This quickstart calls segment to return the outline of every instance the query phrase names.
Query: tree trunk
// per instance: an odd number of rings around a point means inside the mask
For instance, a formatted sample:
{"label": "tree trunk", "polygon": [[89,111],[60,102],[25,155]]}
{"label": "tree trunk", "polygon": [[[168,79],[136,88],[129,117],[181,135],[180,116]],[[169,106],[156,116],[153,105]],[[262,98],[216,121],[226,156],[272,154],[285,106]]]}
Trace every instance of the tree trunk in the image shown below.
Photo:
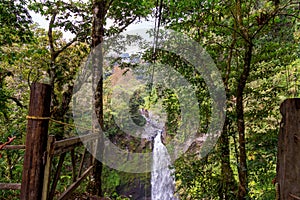
{"label": "tree trunk", "polygon": [[[50,51],[51,56],[50,59],[49,67],[48,71],[50,79],[50,86],[52,87],[51,100],[52,98],[51,111],[51,117],[52,117],[56,120],[63,122],[65,121],[65,115],[69,110],[69,105],[72,99],[73,88],[74,86],[74,82],[68,84],[67,89],[65,92],[63,92],[61,101],[59,101],[58,95],[57,95],[55,90],[53,89],[56,87],[57,77],[57,72],[56,61],[59,55],[66,49],[73,44],[76,40],[71,41],[64,46],[60,49],[56,50],[55,46],[55,42],[54,38],[53,29],[56,18],[58,11],[54,10],[51,17],[49,24],[48,35]],[[56,140],[60,140],[64,138],[65,128],[64,124],[60,124],[56,123],[55,125],[54,123],[55,136]]]}
{"label": "tree trunk", "polygon": [[230,158],[229,139],[229,135],[228,131],[229,121],[228,117],[226,116],[225,122],[224,124],[222,133],[219,140],[221,155],[221,177],[222,185],[220,189],[219,195],[220,199],[228,200],[234,198],[234,195],[236,191],[236,181],[235,181],[232,169],[230,165]]}
{"label": "tree trunk", "polygon": [[[229,138],[230,128],[230,122],[229,115],[227,112],[226,114],[222,132],[219,139],[221,155],[221,177],[222,185],[220,189],[219,195],[220,199],[228,200],[230,199],[234,199],[236,196],[237,186],[232,169],[230,165],[230,142]],[[229,82],[231,70],[231,66],[233,55],[234,48],[236,44],[237,37],[236,33],[237,27],[236,23],[234,23],[234,30],[235,30],[232,35],[232,41],[229,47],[229,53],[227,59],[226,73],[224,79],[224,84],[227,97],[227,99],[231,97],[230,96]],[[230,106],[232,105],[227,105]]]}
{"label": "tree trunk", "polygon": [[237,94],[236,104],[237,122],[238,131],[239,139],[239,165],[238,169],[239,179],[239,183],[238,200],[242,200],[246,199],[248,193],[247,188],[248,190],[247,171],[247,161],[246,148],[245,143],[246,145],[245,132],[244,111],[243,102],[244,104],[243,94],[246,84],[247,80],[249,76],[252,57],[252,53],[253,47],[252,43],[246,43],[245,48],[243,71],[238,81]]}
{"label": "tree trunk", "polygon": [[103,165],[99,159],[103,153],[103,141],[102,137],[103,123],[103,55],[102,48],[95,48],[103,43],[105,17],[107,10],[106,5],[106,1],[102,0],[93,0],[93,21],[92,34],[92,38],[93,68],[95,77],[93,77],[94,82],[93,85],[96,86],[94,90],[95,97],[94,101],[95,105],[95,111],[97,120],[101,128],[101,131],[97,146],[97,152],[96,158],[98,158],[94,160],[94,168],[92,174],[94,181],[90,186],[90,190],[93,195],[102,196],[102,180],[101,178]]}

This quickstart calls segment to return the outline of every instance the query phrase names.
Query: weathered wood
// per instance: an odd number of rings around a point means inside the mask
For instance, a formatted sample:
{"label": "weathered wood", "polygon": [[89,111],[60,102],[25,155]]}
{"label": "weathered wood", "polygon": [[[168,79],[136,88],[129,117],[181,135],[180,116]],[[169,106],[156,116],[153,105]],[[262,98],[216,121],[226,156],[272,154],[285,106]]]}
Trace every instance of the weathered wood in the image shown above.
{"label": "weathered wood", "polygon": [[49,85],[37,83],[31,85],[30,101],[29,108],[29,116],[27,125],[26,144],[26,149],[24,159],[22,178],[21,192],[20,199],[23,200],[40,200],[42,196],[42,192],[44,173],[44,168],[43,157],[46,150],[47,142],[48,127],[49,121],[47,118],[50,117],[51,88]]}
{"label": "weathered wood", "polygon": [[82,156],[79,168],[77,176],[77,179],[80,178],[82,171],[84,163],[84,160],[86,155],[87,149],[85,148]]}
{"label": "weathered wood", "polygon": [[76,180],[76,165],[75,152],[73,149],[71,152],[71,156],[72,170],[72,179],[74,183]]}
{"label": "weathered wood", "polygon": [[81,145],[81,143],[78,143],[76,146],[75,144],[67,147],[63,148],[62,147],[54,150],[53,155],[57,156],[58,155],[62,155],[60,154],[66,153],[73,150],[77,147]]}
{"label": "weathered wood", "polygon": [[46,161],[45,159],[46,164],[45,162],[44,178],[43,187],[42,196],[42,200],[47,200],[48,198],[48,194],[50,185],[50,181],[51,167],[53,155],[53,147],[55,140],[55,136],[51,135],[48,137],[47,150],[45,157]]}
{"label": "weathered wood", "polygon": [[281,123],[278,145],[278,150],[277,177],[277,181],[279,185],[279,191],[280,199],[287,200],[293,198],[289,195],[292,194],[295,196],[300,196],[300,153],[300,140],[297,138],[300,138],[300,99],[286,99],[282,104],[280,108],[281,113],[283,117]]}
{"label": "weathered wood", "polygon": [[71,146],[76,146],[81,143],[87,141],[99,138],[99,134],[89,134],[87,135],[74,137],[58,141],[55,142],[55,147],[54,147],[55,149],[64,148]]}
{"label": "weathered wood", "polygon": [[0,190],[20,190],[21,188],[21,183],[0,183]]}
{"label": "weathered wood", "polygon": [[88,141],[97,139],[100,136],[97,134],[87,134],[89,135],[74,137],[62,140],[55,142],[54,147],[54,155],[56,155],[64,153],[70,151],[79,146],[82,145],[83,142],[87,142]]}
{"label": "weathered wood", "polygon": [[71,137],[73,138],[63,139],[65,140],[56,141],[54,147],[56,149],[66,148],[72,146],[77,146],[77,145],[82,143],[79,137]]}
{"label": "weathered wood", "polygon": [[50,194],[49,192],[48,200],[52,200],[54,198],[57,184],[60,178],[60,175],[63,164],[66,154],[67,153],[64,153],[60,155],[60,158],[56,169],[56,173],[55,173],[51,187]]}
{"label": "weathered wood", "polygon": [[70,185],[68,189],[64,191],[60,197],[59,196],[58,200],[64,200],[68,199],[68,198],[72,193],[80,184],[87,176],[93,168],[93,166],[90,166],[82,175],[81,177],[77,179],[74,183]]}
{"label": "weathered wood", "polygon": [[7,145],[3,147],[3,150],[18,150],[25,149],[25,145]]}

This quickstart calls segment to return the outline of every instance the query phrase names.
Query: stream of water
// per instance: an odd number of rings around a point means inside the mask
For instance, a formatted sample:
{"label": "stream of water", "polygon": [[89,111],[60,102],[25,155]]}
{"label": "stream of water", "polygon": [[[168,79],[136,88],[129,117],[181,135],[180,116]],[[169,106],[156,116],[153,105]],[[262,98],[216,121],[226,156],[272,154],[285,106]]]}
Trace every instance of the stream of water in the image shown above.
{"label": "stream of water", "polygon": [[173,175],[174,171],[169,168],[171,164],[171,160],[169,155],[167,149],[162,142],[161,137],[162,131],[158,130],[156,135],[154,139],[153,150],[153,160],[151,178],[151,199],[154,200],[177,200],[177,199],[174,195],[175,185],[175,181]]}

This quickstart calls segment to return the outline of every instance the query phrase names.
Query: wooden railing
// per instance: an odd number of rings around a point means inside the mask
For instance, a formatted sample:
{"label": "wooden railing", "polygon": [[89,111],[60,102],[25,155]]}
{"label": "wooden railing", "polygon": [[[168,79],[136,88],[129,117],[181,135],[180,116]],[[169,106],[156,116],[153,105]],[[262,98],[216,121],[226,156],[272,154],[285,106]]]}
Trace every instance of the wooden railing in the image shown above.
{"label": "wooden railing", "polygon": [[[94,142],[98,138],[98,134],[86,134],[88,135],[74,137],[58,141],[56,141],[54,136],[50,135],[48,138],[47,149],[44,155],[44,162],[45,166],[42,196],[42,200],[51,200],[54,198],[57,184],[60,178],[61,171],[66,154],[69,152],[71,153],[72,161],[72,173],[73,183],[57,198],[60,200],[64,200],[68,198],[71,194],[89,174],[93,167],[92,163],[92,159],[90,159],[90,165],[84,169],[84,161],[87,155],[87,150],[85,149],[81,157],[79,167],[76,171],[76,166],[74,157],[75,153],[75,148],[80,147],[85,143],[90,142]],[[0,183],[0,190],[21,190],[21,183]],[[53,159],[56,155],[60,157],[56,169],[53,180],[51,182],[51,174]],[[2,150],[20,150],[25,149],[25,145],[6,145]],[[52,182],[51,187],[49,186]]]}
{"label": "wooden railing", "polygon": [[[75,137],[59,141],[55,141],[54,136],[49,136],[48,138],[47,151],[45,157],[45,166],[43,187],[42,200],[53,200],[55,193],[57,184],[59,180],[61,171],[65,157],[67,152],[71,152],[72,162],[72,174],[73,182],[61,195],[58,199],[61,200],[67,199],[70,195],[80,184],[87,176],[93,167],[92,162],[91,162],[89,167],[83,172],[84,160],[86,156],[86,150],[84,150],[81,160],[77,175],[76,174],[76,166],[74,156],[74,148],[82,146],[83,143],[96,141],[94,140],[98,138],[98,134],[89,134],[79,137]],[[50,181],[52,165],[51,166],[52,161],[55,156],[60,156],[58,163],[51,186],[50,188]]]}
{"label": "wooden railing", "polygon": [[[70,152],[71,156],[72,170],[72,184],[57,198],[60,200],[66,200],[70,195],[88,175],[93,168],[92,155],[87,153],[87,149],[84,149],[78,169],[76,171],[75,148],[82,146],[85,143],[97,142],[98,134],[91,133],[80,137],[74,137],[58,141],[56,141],[54,136],[48,136],[48,131],[50,116],[51,88],[50,86],[46,84],[35,83],[31,85],[30,101],[29,108],[26,138],[26,145],[13,145],[1,146],[2,149],[25,149],[22,177],[22,183],[0,183],[0,189],[8,189],[21,190],[20,197],[21,200],[52,200],[55,195],[57,186],[61,173],[65,158],[67,153]],[[59,156],[58,163],[51,182],[51,174],[53,166],[53,159],[55,156]],[[90,165],[84,168],[85,156],[90,155]]]}

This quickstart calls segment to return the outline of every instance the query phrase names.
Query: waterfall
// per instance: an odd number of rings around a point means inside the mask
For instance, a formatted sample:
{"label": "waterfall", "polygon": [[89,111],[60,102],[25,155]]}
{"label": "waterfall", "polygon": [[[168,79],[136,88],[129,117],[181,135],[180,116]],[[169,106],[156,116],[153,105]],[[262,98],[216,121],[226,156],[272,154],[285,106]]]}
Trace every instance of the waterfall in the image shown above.
{"label": "waterfall", "polygon": [[171,160],[166,147],[164,145],[161,140],[161,137],[162,131],[159,130],[157,134],[154,139],[153,150],[153,160],[151,178],[151,192],[152,200],[176,200],[178,199],[174,196],[175,186],[175,181],[173,175],[172,177],[173,172],[174,171],[169,168],[171,164]]}

